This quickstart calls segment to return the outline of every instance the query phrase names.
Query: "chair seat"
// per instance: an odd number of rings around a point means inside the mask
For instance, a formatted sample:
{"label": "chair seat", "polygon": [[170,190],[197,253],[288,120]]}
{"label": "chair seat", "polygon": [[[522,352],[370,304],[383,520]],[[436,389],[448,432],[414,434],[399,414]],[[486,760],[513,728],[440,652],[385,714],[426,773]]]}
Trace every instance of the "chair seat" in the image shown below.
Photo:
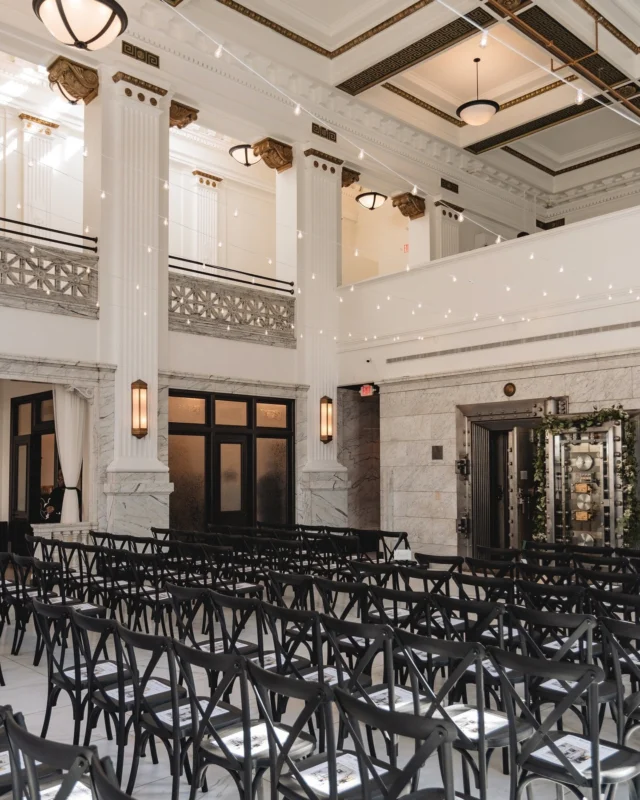
{"label": "chair seat", "polygon": [[[363,794],[356,754],[352,751],[339,751],[336,760],[337,769],[338,795],[342,800],[361,800]],[[307,759],[298,768],[303,778],[308,781],[309,787],[317,797],[328,797],[330,792],[328,773],[327,758],[325,754],[318,754]],[[291,800],[302,798],[308,800],[309,796],[296,776],[292,774],[286,774],[281,777],[278,788],[283,795]],[[373,766],[379,769],[380,778],[386,787],[390,786],[399,774],[399,770],[378,759],[372,759]],[[371,800],[383,796],[372,776],[370,778]],[[435,794],[428,800],[443,797],[441,789],[439,794]]]}
{"label": "chair seat", "polygon": [[[605,740],[600,740],[600,773],[602,783],[606,784],[617,783],[627,781],[640,774],[640,752]],[[521,765],[523,769],[549,779],[574,785],[570,775],[558,759],[555,763],[539,756],[544,751],[548,751],[548,747],[541,747],[529,756]],[[576,768],[584,775],[585,781],[583,785],[588,785],[591,777],[591,769],[579,769],[582,758],[585,764],[590,762],[591,743],[589,738],[578,734],[571,734],[561,731],[550,731],[549,736],[556,744],[564,738],[574,755]],[[584,754],[580,750],[580,745],[584,745]],[[609,748],[603,752],[602,748]]]}
{"label": "chair seat", "polygon": [[[412,691],[408,688],[403,686],[394,686],[394,710],[398,712],[415,714],[413,695]],[[367,694],[377,707],[383,710],[391,710],[389,699],[389,688],[387,684],[376,684],[365,688]],[[425,715],[432,705],[431,700],[425,696],[420,695],[418,700],[419,706],[419,715]]]}
{"label": "chair seat", "polygon": [[[159,721],[159,725],[151,713],[144,713],[141,718],[141,723],[150,733],[164,737],[171,735],[173,728],[173,713],[170,701],[153,708]],[[216,728],[222,728],[238,722],[241,717],[241,709],[227,703],[219,702],[210,714],[210,719]],[[190,700],[179,704],[179,715],[181,736],[191,733],[192,723],[192,717]],[[200,696],[199,701],[202,708],[207,708],[210,699]]]}
{"label": "chair seat", "polygon": [[[531,694],[544,702],[557,702],[566,694],[566,690],[558,680],[551,679],[532,689]],[[615,681],[605,681],[598,685],[598,699],[599,703],[608,703],[614,700],[617,694],[617,687]],[[585,705],[587,696],[586,692],[583,696],[577,699],[576,703],[580,705]],[[573,688],[574,682],[567,682],[569,687]]]}
{"label": "chair seat", "polygon": [[[265,722],[261,720],[251,721],[251,760],[256,765],[265,765],[270,764],[267,727]],[[233,756],[240,761],[244,761],[244,728],[240,725],[235,725],[225,730],[221,738]],[[291,758],[295,760],[306,758],[314,752],[315,746],[315,739],[305,732],[301,732],[296,739],[289,752]],[[213,738],[203,742],[201,746],[204,751],[212,756],[225,762],[228,760],[224,751]],[[279,740],[285,742],[292,727],[278,723],[275,727],[276,734]]]}
{"label": "chair seat", "polygon": [[[112,661],[100,661],[95,664],[94,671],[94,677],[95,681],[105,686],[118,682],[118,666],[116,662]],[[69,682],[75,683],[76,679],[75,671],[75,667],[70,667],[64,670],[63,677],[59,675],[52,675],[52,681],[59,684],[65,684]],[[88,676],[86,664],[81,666],[80,671],[80,682],[82,687],[86,687],[88,683]],[[125,668],[123,679],[127,680],[131,677],[129,670]]]}
{"label": "chair seat", "polygon": [[[89,786],[79,780],[73,787],[71,791],[67,796],[67,800],[92,800],[93,794]],[[56,797],[61,785],[61,781],[56,782],[40,787],[40,796],[41,800],[52,800]]]}
{"label": "chair seat", "polygon": [[[266,670],[271,671],[277,671],[278,666],[276,653],[274,651],[264,652],[262,659],[259,657],[253,657],[249,660]],[[288,662],[283,654],[282,660],[283,666],[286,664],[299,670],[305,669],[309,667],[311,662],[307,659],[303,657],[293,656]]]}
{"label": "chair seat", "polygon": [[[238,639],[231,648],[225,650],[224,640],[218,640],[214,641],[214,654],[233,651],[241,655],[249,655],[258,651],[258,647],[257,644],[247,641]],[[211,652],[211,644],[209,640],[204,640],[198,643],[197,648],[207,652]]]}
{"label": "chair seat", "polygon": [[[157,678],[153,677],[148,680],[145,689],[145,701],[155,707],[171,702],[171,685],[169,680],[162,678]],[[127,711],[131,710],[134,706],[135,701],[134,688],[131,680],[124,683],[124,706]],[[119,688],[117,686],[104,690],[110,703],[117,706],[119,702]],[[98,691],[93,694],[92,701],[100,707],[105,707],[105,702],[102,691]],[[178,697],[183,699],[186,695],[186,689],[182,686],[178,686]]]}
{"label": "chair seat", "polygon": [[[476,749],[474,744],[478,739],[478,707],[466,704],[455,704],[444,708],[458,729],[462,731],[471,742],[471,744],[458,740],[454,746],[465,749]],[[507,714],[498,710],[484,709],[485,723],[485,744],[488,749],[497,749],[509,746],[509,738],[510,728]],[[520,742],[529,737],[533,731],[533,726],[524,720],[518,719],[516,723],[516,740]],[[433,717],[439,717],[437,710]]]}

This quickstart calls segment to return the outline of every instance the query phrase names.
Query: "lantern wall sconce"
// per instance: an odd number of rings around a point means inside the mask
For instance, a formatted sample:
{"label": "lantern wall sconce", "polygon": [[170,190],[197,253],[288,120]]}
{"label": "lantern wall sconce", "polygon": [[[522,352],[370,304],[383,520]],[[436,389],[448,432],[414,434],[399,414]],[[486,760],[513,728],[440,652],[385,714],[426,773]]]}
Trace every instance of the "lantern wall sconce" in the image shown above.
{"label": "lantern wall sconce", "polygon": [[333,438],[333,400],[327,396],[323,396],[320,401],[320,439],[324,444],[331,442]]}
{"label": "lantern wall sconce", "polygon": [[148,384],[141,380],[136,380],[131,384],[132,406],[131,433],[135,438],[144,438],[149,433],[148,424]]}

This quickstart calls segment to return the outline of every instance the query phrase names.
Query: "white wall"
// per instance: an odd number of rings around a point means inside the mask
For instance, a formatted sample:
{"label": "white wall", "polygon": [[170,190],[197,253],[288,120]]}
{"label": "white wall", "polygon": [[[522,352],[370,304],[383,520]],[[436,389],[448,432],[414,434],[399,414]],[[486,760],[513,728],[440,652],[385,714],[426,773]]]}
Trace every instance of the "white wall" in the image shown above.
{"label": "white wall", "polygon": [[[372,279],[356,286],[353,292],[346,288],[337,290],[343,300],[340,306],[341,384],[512,363],[552,357],[618,350],[637,346],[639,331],[636,327],[587,335],[543,340],[528,344],[518,340],[640,321],[640,284],[637,267],[637,231],[640,224],[640,207],[438,261],[397,275]],[[387,363],[387,359],[477,346],[483,344],[496,345],[486,349]]]}
{"label": "white wall", "polygon": [[296,383],[296,350],[203,336],[172,331],[169,335],[169,362],[168,371],[173,372],[220,376],[257,382],[262,381],[289,383]]}

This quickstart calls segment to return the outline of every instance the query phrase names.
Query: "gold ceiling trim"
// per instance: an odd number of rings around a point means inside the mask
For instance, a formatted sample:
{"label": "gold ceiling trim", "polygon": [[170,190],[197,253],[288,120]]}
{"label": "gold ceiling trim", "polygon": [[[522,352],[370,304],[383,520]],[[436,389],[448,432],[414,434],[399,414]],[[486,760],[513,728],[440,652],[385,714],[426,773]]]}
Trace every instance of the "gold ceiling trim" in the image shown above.
{"label": "gold ceiling trim", "polygon": [[434,106],[402,89],[389,83],[383,83],[382,88],[386,89],[416,105],[425,110],[458,127],[463,127],[467,124],[459,119],[450,115]]}
{"label": "gold ceiling trim", "polygon": [[193,170],[192,173],[195,176],[200,178],[207,179],[214,182],[222,182],[223,178],[205,172],[200,170]]}
{"label": "gold ceiling trim", "polygon": [[163,97],[167,95],[167,90],[152,84],[144,80],[120,71],[113,75],[113,81],[116,83],[122,81],[156,94]]}
{"label": "gold ceiling trim", "polygon": [[354,184],[360,182],[360,173],[346,166],[342,166],[342,188],[347,188]]}
{"label": "gold ceiling trim", "polygon": [[59,123],[48,121],[43,119],[23,112],[19,114],[19,118],[29,124],[33,123],[34,124],[40,125],[46,128],[55,129],[59,128]]}
{"label": "gold ceiling trim", "polygon": [[610,159],[640,150],[640,144],[636,144],[605,155],[599,156],[559,170],[554,170],[548,167],[532,158],[527,156],[508,146],[502,147],[503,151],[508,153],[554,177],[565,174],[586,167],[609,160]]}
{"label": "gold ceiling trim", "polygon": [[[330,50],[300,35],[280,24],[248,8],[235,0],[218,0],[219,3],[268,28],[290,40],[318,54],[331,59],[336,58],[424,8],[436,0],[417,0],[404,9],[352,39],[334,50]],[[172,4],[178,5],[174,0]]]}
{"label": "gold ceiling trim", "polygon": [[586,0],[572,0],[577,5],[594,19],[598,21],[601,26],[605,29],[626,47],[632,51],[636,55],[640,54],[640,46],[633,41],[610,21],[605,17]]}
{"label": "gold ceiling trim", "polygon": [[[443,111],[412,94],[390,83],[384,83],[381,87],[388,90],[431,113],[458,127],[465,127],[466,123],[459,119]],[[539,96],[564,85],[565,81],[559,80],[527,93],[501,104],[500,111],[517,105]],[[576,80],[578,76],[574,75],[567,76],[566,82],[572,82]]]}
{"label": "gold ceiling trim", "polygon": [[311,148],[304,151],[304,155],[307,157],[314,156],[322,159],[334,164],[341,166],[344,162],[343,160],[331,155],[325,153],[316,149]]}

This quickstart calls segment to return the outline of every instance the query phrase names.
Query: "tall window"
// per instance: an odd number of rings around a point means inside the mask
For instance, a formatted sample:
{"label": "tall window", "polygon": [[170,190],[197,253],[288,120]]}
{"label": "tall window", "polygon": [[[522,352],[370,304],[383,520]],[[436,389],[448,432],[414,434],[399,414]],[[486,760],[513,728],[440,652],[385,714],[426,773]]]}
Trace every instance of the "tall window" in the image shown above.
{"label": "tall window", "polygon": [[257,522],[272,524],[292,522],[294,513],[294,402],[290,400],[192,392],[169,391],[169,470],[174,489],[170,502],[170,527],[186,530],[204,530],[209,523],[225,525],[253,525]]}

